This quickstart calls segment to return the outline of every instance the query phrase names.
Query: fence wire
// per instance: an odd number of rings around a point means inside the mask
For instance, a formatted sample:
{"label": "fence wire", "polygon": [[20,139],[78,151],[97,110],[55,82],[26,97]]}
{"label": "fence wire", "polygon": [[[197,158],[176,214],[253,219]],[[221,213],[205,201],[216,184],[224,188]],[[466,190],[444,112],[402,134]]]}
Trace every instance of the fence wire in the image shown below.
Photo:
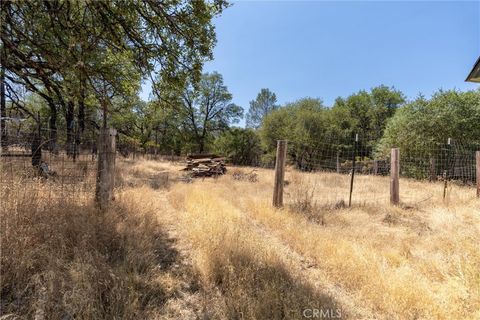
{"label": "fence wire", "polygon": [[[48,130],[36,129],[31,131],[21,130],[9,133],[8,141],[2,143],[0,162],[0,185],[2,198],[8,199],[13,193],[22,193],[26,199],[42,199],[46,201],[65,199],[76,202],[90,201],[94,196],[97,171],[97,138],[94,133],[79,139],[60,136],[53,142],[51,138],[53,133]],[[294,185],[302,185],[305,190],[312,190],[328,205],[341,205],[349,202],[352,177],[354,175],[352,202],[358,204],[369,204],[389,202],[390,150],[377,150],[366,141],[354,141],[348,145],[335,143],[335,141],[319,141],[313,145],[289,141],[287,148],[287,163],[292,170],[286,179],[297,180],[290,184],[287,180],[286,197],[297,197],[302,188],[294,191]],[[400,177],[406,181],[446,181],[450,184],[472,185],[476,184],[476,165],[475,152],[480,149],[480,145],[471,145],[451,140],[447,143],[400,149]],[[140,149],[130,144],[123,137],[117,137],[117,157],[133,160],[141,159],[157,161],[182,162],[185,158],[172,152],[165,153],[154,148]],[[421,201],[430,194],[415,195],[403,192],[401,196],[402,200]],[[429,188],[431,195],[441,192],[441,185]],[[262,163],[262,167],[273,168],[274,162]],[[300,178],[294,174],[298,171],[309,174]],[[148,182],[151,178],[143,178]]]}
{"label": "fence wire", "polygon": [[[314,197],[329,205],[347,205],[350,201],[350,191],[353,204],[364,205],[382,203],[388,203],[390,196],[390,170],[391,162],[390,150],[381,151],[369,146],[367,142],[361,141],[354,142],[350,145],[340,145],[329,142],[317,142],[315,146],[289,141],[287,149],[288,164],[297,170],[311,174],[305,175],[300,179],[293,174],[294,179],[300,180],[303,190],[296,190],[287,183],[286,193],[290,200],[299,198],[299,192],[305,198],[307,190],[314,190]],[[421,202],[443,192],[441,188],[453,184],[468,186],[473,186],[476,182],[476,165],[475,152],[480,149],[479,145],[468,145],[449,139],[447,143],[406,149],[400,149],[400,170],[401,184],[431,181],[429,182],[442,181],[447,184],[433,184],[421,194],[411,193],[401,190],[401,202]],[[351,187],[352,175],[354,175],[353,189]]]}
{"label": "fence wire", "polygon": [[56,141],[52,141],[48,130],[36,130],[31,132],[19,132],[9,135],[7,142],[2,144],[0,160],[0,183],[2,199],[21,199],[33,201],[40,200],[47,203],[51,201],[66,200],[75,203],[83,203],[93,199],[96,179],[97,165],[96,141],[92,139],[85,139],[68,143],[60,138]]}
{"label": "fence wire", "polygon": [[[373,147],[369,147],[361,144],[339,145],[328,143],[317,143],[314,147],[294,142],[289,142],[287,154],[289,158],[289,163],[301,171],[314,171],[344,173],[350,174],[355,169],[355,174],[368,175],[390,175],[390,151],[375,151]],[[450,143],[440,144],[428,147],[418,148],[400,149],[400,176],[421,180],[438,180],[445,179],[473,185],[476,181],[476,167],[475,152],[480,149],[480,145],[465,145],[461,143],[451,141]]]}

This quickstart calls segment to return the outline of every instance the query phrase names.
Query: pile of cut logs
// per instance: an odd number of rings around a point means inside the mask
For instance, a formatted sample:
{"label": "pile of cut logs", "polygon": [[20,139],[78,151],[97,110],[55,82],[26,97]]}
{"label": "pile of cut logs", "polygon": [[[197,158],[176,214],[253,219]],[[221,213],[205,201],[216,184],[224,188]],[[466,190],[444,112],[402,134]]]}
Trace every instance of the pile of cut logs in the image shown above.
{"label": "pile of cut logs", "polygon": [[194,177],[207,177],[225,174],[226,170],[225,162],[225,158],[218,156],[214,154],[188,154],[187,157],[187,163],[186,167],[181,170],[188,171],[192,171],[191,176]]}

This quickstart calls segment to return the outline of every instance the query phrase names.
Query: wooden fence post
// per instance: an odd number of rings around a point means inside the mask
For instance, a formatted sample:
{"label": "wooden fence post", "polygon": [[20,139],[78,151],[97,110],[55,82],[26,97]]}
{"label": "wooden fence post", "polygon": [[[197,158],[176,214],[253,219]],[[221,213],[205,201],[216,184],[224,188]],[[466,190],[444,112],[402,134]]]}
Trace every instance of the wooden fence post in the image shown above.
{"label": "wooden fence post", "polygon": [[378,175],[378,160],[373,160],[373,173],[374,175]]}
{"label": "wooden fence post", "polygon": [[287,140],[278,140],[277,143],[276,161],[275,170],[275,177],[273,197],[273,207],[283,207],[283,193],[285,170],[286,157],[287,145]]}
{"label": "wooden fence post", "polygon": [[433,156],[431,159],[430,157],[430,169],[429,180],[432,182],[437,180],[436,167],[436,160]]}
{"label": "wooden fence post", "polygon": [[477,193],[477,197],[480,198],[480,151],[477,151],[476,154],[476,175]]}
{"label": "wooden fence post", "polygon": [[390,188],[390,203],[394,205],[398,205],[400,200],[399,195],[399,149],[397,148],[392,148],[391,151],[391,165]]}
{"label": "wooden fence post", "polygon": [[95,197],[95,201],[98,207],[103,210],[108,206],[109,202],[114,199],[114,187],[115,167],[116,145],[116,130],[109,128],[102,128],[99,135],[98,146],[98,159],[97,176]]}

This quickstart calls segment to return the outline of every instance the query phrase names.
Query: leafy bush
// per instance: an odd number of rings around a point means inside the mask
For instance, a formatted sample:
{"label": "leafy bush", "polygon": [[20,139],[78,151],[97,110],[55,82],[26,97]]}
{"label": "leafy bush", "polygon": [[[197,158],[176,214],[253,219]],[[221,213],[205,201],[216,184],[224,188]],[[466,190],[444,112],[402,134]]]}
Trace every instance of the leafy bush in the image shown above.
{"label": "leafy bush", "polygon": [[387,125],[384,135],[377,149],[381,153],[387,153],[391,147],[400,147],[404,153],[428,153],[446,143],[448,138],[467,144],[476,143],[480,134],[480,90],[463,92],[453,90],[445,91],[440,90],[434,94],[432,98],[428,100],[421,96],[414,101],[399,109]]}
{"label": "leafy bush", "polygon": [[224,155],[234,164],[241,165],[258,165],[259,163],[262,152],[259,135],[252,129],[234,128],[217,137],[215,144],[215,149],[217,153]]}

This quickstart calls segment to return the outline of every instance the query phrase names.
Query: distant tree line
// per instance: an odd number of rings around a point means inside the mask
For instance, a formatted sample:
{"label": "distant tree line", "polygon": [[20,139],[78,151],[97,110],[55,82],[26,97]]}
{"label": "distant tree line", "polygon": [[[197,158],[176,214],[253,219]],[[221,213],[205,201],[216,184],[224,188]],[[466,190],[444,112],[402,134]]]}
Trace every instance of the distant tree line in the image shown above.
{"label": "distant tree line", "polygon": [[[421,96],[409,102],[400,90],[381,85],[368,91],[363,90],[344,98],[337,98],[332,107],[326,107],[319,98],[305,98],[283,105],[277,103],[275,94],[267,89],[261,89],[256,98],[252,100],[246,114],[246,128],[236,126],[243,115],[243,109],[232,102],[232,98],[219,73],[204,74],[197,85],[189,84],[183,90],[170,92],[159,99],[147,103],[139,101],[137,107],[114,118],[115,127],[122,128],[126,140],[135,144],[138,150],[180,155],[194,152],[215,152],[227,156],[232,163],[244,165],[271,165],[274,160],[277,140],[286,139],[290,141],[289,154],[291,160],[299,167],[326,157],[332,157],[332,152],[352,151],[356,134],[360,137],[357,144],[358,156],[363,158],[386,157],[391,147],[399,147],[406,152],[421,150],[426,152],[446,143],[448,138],[467,144],[478,144],[480,135],[480,90],[462,92],[454,90],[438,91],[429,99]],[[330,154],[325,152],[327,147]]]}
{"label": "distant tree line", "polygon": [[400,91],[384,86],[379,86],[368,91],[361,91],[346,98],[338,98],[331,108],[324,107],[320,99],[305,98],[284,106],[266,116],[258,133],[262,143],[264,164],[273,162],[277,139],[286,139],[290,141],[289,152],[290,158],[299,168],[308,169],[312,163],[323,161],[335,161],[336,154],[348,153],[352,155],[357,133],[359,138],[355,153],[360,160],[384,159],[389,155],[391,147],[399,147],[403,156],[419,158],[408,161],[419,161],[409,169],[414,177],[425,176],[429,164],[421,163],[433,158],[445,160],[444,148],[449,138],[454,144],[460,144],[469,151],[480,149],[480,90],[461,92],[456,90],[436,91],[429,100],[422,95],[409,102]]}
{"label": "distant tree line", "polygon": [[[450,138],[469,144],[477,144],[480,136],[480,91],[439,90],[429,98],[420,96],[409,102],[398,89],[382,85],[336,99],[332,107],[327,107],[319,98],[304,98],[282,105],[278,103],[276,94],[267,88],[262,88],[245,109],[237,105],[219,73],[201,73],[204,62],[213,58],[212,53],[216,38],[212,20],[229,5],[223,0],[171,2],[161,3],[149,0],[111,1],[1,1],[1,68],[0,77],[2,148],[6,148],[18,133],[27,130],[34,132],[39,126],[47,147],[53,151],[64,144],[68,153],[93,142],[100,127],[114,126],[119,133],[118,147],[122,153],[141,152],[182,155],[194,152],[215,152],[228,156],[233,163],[245,165],[264,165],[273,163],[277,139],[290,140],[289,157],[298,167],[327,156],[323,151],[326,144],[331,150],[340,152],[351,150],[355,134],[361,138],[357,146],[362,152],[359,156],[369,158],[384,156],[394,146],[407,150],[431,149]],[[147,80],[153,85],[151,99],[147,102],[138,98],[142,82]],[[245,118],[246,128],[237,126]],[[28,121],[13,121],[20,118]]]}

